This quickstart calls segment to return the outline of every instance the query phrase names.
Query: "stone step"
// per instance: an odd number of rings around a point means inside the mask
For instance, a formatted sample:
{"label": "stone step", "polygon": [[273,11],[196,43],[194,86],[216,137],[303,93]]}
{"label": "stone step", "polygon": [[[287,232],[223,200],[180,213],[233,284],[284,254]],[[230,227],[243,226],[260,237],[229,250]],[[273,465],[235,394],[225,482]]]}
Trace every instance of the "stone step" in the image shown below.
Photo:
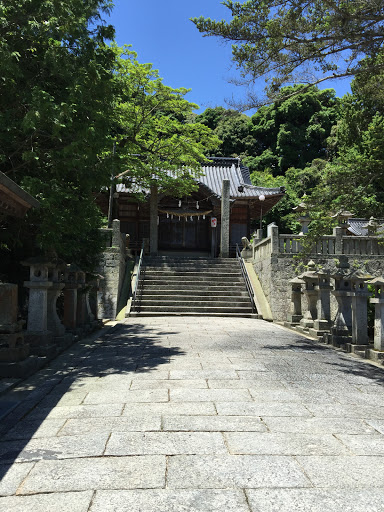
{"label": "stone step", "polygon": [[169,312],[180,313],[180,314],[193,312],[200,313],[252,313],[252,309],[250,305],[242,307],[241,306],[231,307],[227,307],[223,306],[219,307],[211,306],[198,306],[192,307],[183,305],[173,306],[146,306],[138,305],[138,312],[158,312],[156,313]]}
{"label": "stone step", "polygon": [[[184,301],[182,304],[186,307],[193,309],[196,307],[226,307],[230,308],[243,307],[250,307],[250,302],[248,298],[237,298],[235,302],[233,299],[229,300],[196,300],[196,298],[193,300]],[[179,307],[181,304],[180,300],[171,299],[167,299],[162,296],[157,298],[154,300],[146,297],[140,300],[140,307],[148,306],[156,307],[171,306],[175,306]]]}
{"label": "stone step", "polygon": [[[200,283],[217,284],[221,283],[226,282],[226,276],[212,277],[201,275],[203,276],[193,276],[193,280],[188,276],[162,276],[160,275],[154,278],[150,277],[146,278],[145,275],[143,281],[152,284],[156,284],[179,283],[183,286],[188,283],[195,284]],[[244,283],[242,276],[237,277],[231,277],[230,283],[233,284]]]}
{"label": "stone step", "polygon": [[245,284],[240,282],[232,284],[226,285],[218,285],[214,286],[199,282],[192,281],[180,283],[180,282],[165,282],[156,281],[146,282],[144,281],[142,285],[139,286],[138,290],[144,293],[152,293],[152,291],[161,290],[167,290],[178,291],[182,290],[195,292],[200,291],[224,292],[226,291],[236,293],[242,292],[246,290]]}
{"label": "stone step", "polygon": [[209,268],[205,269],[191,268],[186,268],[182,267],[178,268],[167,268],[161,269],[154,267],[145,267],[140,271],[146,275],[189,275],[210,275],[214,276],[221,275],[226,275],[241,276],[242,274],[240,268],[230,269],[213,269]]}
{"label": "stone step", "polygon": [[193,289],[187,289],[181,290],[178,288],[173,288],[169,287],[165,288],[151,287],[154,289],[150,289],[144,286],[146,296],[170,296],[168,297],[180,296],[180,299],[184,300],[188,300],[189,297],[194,297],[198,296],[205,297],[249,297],[248,292],[243,290],[245,287],[239,287],[239,290],[229,290],[226,286],[224,290],[209,289],[209,290],[199,288]]}
{"label": "stone step", "polygon": [[138,317],[166,316],[189,316],[204,317],[208,316],[215,317],[225,317],[242,318],[246,318],[263,319],[262,315],[251,313],[233,313],[223,312],[217,313],[209,312],[211,313],[191,312],[176,312],[173,311],[169,312],[131,312],[129,316]]}

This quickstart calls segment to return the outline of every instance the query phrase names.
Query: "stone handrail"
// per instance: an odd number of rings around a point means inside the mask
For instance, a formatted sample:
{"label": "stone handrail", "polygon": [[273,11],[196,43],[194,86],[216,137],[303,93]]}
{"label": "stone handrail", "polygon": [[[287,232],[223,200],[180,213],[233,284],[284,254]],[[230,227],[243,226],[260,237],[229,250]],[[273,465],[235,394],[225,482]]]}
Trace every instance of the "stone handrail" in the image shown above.
{"label": "stone handrail", "polygon": [[272,242],[271,237],[268,237],[264,239],[255,243],[255,241],[252,246],[253,255],[253,259],[257,258],[258,259],[263,259],[270,256],[272,252]]}

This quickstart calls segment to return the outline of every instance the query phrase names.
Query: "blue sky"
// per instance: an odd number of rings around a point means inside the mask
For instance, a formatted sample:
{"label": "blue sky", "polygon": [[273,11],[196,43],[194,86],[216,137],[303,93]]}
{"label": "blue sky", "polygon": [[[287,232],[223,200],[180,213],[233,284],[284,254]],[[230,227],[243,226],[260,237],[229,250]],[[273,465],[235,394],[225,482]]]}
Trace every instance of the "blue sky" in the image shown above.
{"label": "blue sky", "polygon": [[[130,44],[137,53],[139,62],[150,62],[160,72],[165,84],[175,88],[184,87],[193,89],[187,96],[187,100],[199,104],[201,113],[208,107],[222,106],[228,107],[224,99],[234,97],[240,100],[244,95],[244,88],[228,83],[230,77],[239,77],[238,72],[231,61],[231,47],[212,37],[203,37],[188,18],[202,16],[214,19],[230,19],[230,11],[217,0],[114,0],[115,6],[108,22],[115,26],[117,44]],[[341,96],[349,91],[349,81],[343,80],[323,83],[320,88],[335,88],[337,95]]]}

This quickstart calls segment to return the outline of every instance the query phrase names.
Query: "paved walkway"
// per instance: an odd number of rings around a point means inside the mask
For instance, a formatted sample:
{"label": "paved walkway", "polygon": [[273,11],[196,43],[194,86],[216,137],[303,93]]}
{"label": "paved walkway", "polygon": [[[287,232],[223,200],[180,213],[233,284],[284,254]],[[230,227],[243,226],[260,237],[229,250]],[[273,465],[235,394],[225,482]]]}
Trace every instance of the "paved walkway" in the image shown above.
{"label": "paved walkway", "polygon": [[309,512],[382,512],[384,508],[384,370],[313,342],[272,324],[250,319],[177,317],[130,320],[124,325],[117,325],[97,339],[78,343],[38,374],[2,398],[3,403],[14,401],[16,406],[3,420],[0,447],[1,461],[0,510],[8,512],[182,512]]}

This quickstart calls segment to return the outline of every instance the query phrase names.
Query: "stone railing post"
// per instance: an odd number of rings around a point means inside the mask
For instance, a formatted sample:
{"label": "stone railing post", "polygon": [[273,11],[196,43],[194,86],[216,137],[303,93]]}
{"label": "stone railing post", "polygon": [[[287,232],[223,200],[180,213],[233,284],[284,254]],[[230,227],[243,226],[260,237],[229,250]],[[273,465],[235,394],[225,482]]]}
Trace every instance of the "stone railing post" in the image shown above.
{"label": "stone railing post", "polygon": [[225,258],[229,257],[230,228],[230,182],[227,178],[222,181],[221,213],[221,228],[220,257]]}
{"label": "stone railing post", "polygon": [[343,254],[343,228],[341,227],[335,227],[333,230],[333,234],[335,237],[335,254]]}
{"label": "stone railing post", "polygon": [[279,231],[278,226],[274,223],[267,225],[267,236],[271,238],[271,253],[274,254],[279,253]]}
{"label": "stone railing post", "polygon": [[25,336],[26,341],[30,344],[32,354],[50,357],[56,353],[56,348],[53,344],[53,333],[48,328],[48,290],[53,287],[53,282],[50,278],[50,273],[57,265],[48,259],[36,257],[23,262],[22,265],[30,267],[30,280],[23,283],[29,290],[28,316],[27,329]]}
{"label": "stone railing post", "polygon": [[315,264],[312,260],[308,264],[308,271],[300,275],[299,278],[303,280],[305,284],[304,289],[304,295],[307,301],[307,310],[304,312],[303,317],[300,321],[300,329],[305,331],[309,329],[314,327],[314,322],[317,316],[317,299],[318,293],[315,287],[318,281]]}
{"label": "stone railing post", "polygon": [[372,359],[380,360],[384,360],[384,277],[379,277],[372,280],[367,283],[374,286],[375,290],[375,296],[369,299],[371,303],[375,305],[374,334],[374,349],[369,351]]}
{"label": "stone railing post", "polygon": [[297,277],[289,281],[292,287],[291,292],[291,298],[290,311],[288,315],[287,320],[290,325],[295,325],[299,324],[303,316],[302,313],[301,299],[302,297],[302,286],[306,282],[298,277]]}

